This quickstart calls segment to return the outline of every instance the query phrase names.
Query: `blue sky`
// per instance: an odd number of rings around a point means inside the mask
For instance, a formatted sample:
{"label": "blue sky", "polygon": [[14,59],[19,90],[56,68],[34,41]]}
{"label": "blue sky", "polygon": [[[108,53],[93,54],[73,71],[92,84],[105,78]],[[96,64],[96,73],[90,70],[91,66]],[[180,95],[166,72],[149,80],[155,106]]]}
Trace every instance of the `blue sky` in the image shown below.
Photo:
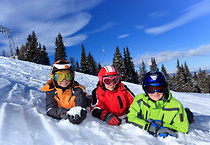
{"label": "blue sky", "polygon": [[[111,65],[117,45],[123,55],[123,48],[128,47],[137,69],[143,60],[147,66],[148,71],[151,61],[151,57],[155,57],[157,63],[160,68],[163,63],[168,72],[176,72],[176,60],[179,59],[182,65],[185,60],[191,70],[206,69],[210,69],[210,0],[131,0],[44,0],[1,0],[0,19],[0,25],[11,29],[16,47],[26,43],[28,35],[35,31],[39,42],[46,47],[50,57],[51,65],[54,61],[55,45],[55,39],[60,32],[66,45],[67,59],[71,56],[76,60],[80,61],[82,46],[84,44],[86,54],[91,53],[97,62],[99,62],[103,65]],[[9,51],[9,46],[6,34],[0,34],[0,54],[4,48]]]}

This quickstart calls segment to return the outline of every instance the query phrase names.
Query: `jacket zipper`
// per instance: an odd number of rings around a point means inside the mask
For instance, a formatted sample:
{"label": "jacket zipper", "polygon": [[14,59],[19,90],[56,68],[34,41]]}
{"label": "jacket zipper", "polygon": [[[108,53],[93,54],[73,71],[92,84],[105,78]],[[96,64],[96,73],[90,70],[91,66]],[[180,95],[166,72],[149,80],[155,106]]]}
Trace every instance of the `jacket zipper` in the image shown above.
{"label": "jacket zipper", "polygon": [[123,109],[123,104],[121,99],[120,96],[117,96],[120,107],[120,109]]}

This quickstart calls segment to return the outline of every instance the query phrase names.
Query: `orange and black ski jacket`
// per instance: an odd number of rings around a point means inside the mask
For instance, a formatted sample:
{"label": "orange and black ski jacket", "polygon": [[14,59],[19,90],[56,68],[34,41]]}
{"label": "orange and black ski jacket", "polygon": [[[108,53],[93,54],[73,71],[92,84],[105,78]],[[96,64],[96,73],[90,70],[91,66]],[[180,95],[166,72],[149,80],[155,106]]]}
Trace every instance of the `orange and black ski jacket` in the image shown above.
{"label": "orange and black ski jacket", "polygon": [[108,91],[110,90],[105,89],[104,85],[103,85],[99,82],[98,81],[97,88],[92,91],[92,101],[91,105],[90,110],[93,116],[102,120],[104,120],[104,117],[102,112],[108,112],[113,114],[119,117],[128,113],[128,110],[134,99],[134,95],[131,91],[127,86],[120,82],[113,91]]}
{"label": "orange and black ski jacket", "polygon": [[85,108],[87,104],[86,101],[86,94],[84,86],[80,85],[78,82],[74,81],[74,83],[73,87],[70,87],[64,90],[64,91],[60,88],[56,87],[53,81],[51,80],[49,80],[44,87],[41,88],[42,91],[46,92],[46,107],[47,115],[53,118],[57,119],[61,119],[58,115],[57,111],[58,109],[58,108],[62,107],[66,109],[69,109],[75,106],[80,106],[83,108]]}

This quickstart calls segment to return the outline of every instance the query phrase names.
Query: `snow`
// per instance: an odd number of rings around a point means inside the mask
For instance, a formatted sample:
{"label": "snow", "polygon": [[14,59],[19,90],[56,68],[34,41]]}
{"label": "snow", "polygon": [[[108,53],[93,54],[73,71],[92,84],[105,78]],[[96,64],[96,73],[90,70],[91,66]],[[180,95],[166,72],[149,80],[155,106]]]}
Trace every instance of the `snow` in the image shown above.
{"label": "snow", "polygon": [[75,115],[79,114],[80,118],[81,117],[81,113],[80,115],[81,110],[86,110],[86,109],[79,106],[75,107],[74,107],[67,112],[67,114],[75,116]]}
{"label": "snow", "polygon": [[[63,120],[59,121],[51,118],[46,115],[45,104],[45,93],[40,90],[50,78],[50,66],[45,66],[23,61],[0,57],[0,145],[72,145],[141,145],[148,145],[171,144],[175,145],[182,144],[195,144],[204,145],[210,144],[210,94],[186,93],[172,92],[173,96],[181,102],[184,107],[189,107],[194,114],[195,122],[190,125],[188,134],[179,133],[179,138],[169,137],[164,139],[152,136],[145,131],[137,127],[130,124],[126,124],[124,119],[120,126],[111,126],[96,118],[92,117],[88,108],[87,118],[81,124],[77,125],[72,124],[67,120]],[[92,91],[96,86],[98,79],[97,77],[76,72],[76,80],[81,84],[85,86],[87,93],[91,94]],[[142,88],[140,85],[124,82],[133,92],[136,95],[143,92]]]}

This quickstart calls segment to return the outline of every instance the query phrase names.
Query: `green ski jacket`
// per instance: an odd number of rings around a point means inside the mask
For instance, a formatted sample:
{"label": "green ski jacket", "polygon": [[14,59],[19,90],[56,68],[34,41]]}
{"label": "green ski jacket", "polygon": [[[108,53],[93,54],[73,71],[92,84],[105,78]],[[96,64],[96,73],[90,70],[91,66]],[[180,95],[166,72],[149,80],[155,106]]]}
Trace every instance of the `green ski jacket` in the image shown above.
{"label": "green ski jacket", "polygon": [[146,120],[147,119],[160,120],[163,122],[163,127],[166,127],[174,130],[178,132],[186,133],[188,132],[189,124],[186,112],[182,105],[179,101],[172,97],[172,93],[168,90],[168,95],[164,95],[162,99],[156,102],[151,100],[145,93],[135,96],[133,103],[131,104],[129,113],[127,115],[127,122],[131,123],[147,131],[149,124]]}

